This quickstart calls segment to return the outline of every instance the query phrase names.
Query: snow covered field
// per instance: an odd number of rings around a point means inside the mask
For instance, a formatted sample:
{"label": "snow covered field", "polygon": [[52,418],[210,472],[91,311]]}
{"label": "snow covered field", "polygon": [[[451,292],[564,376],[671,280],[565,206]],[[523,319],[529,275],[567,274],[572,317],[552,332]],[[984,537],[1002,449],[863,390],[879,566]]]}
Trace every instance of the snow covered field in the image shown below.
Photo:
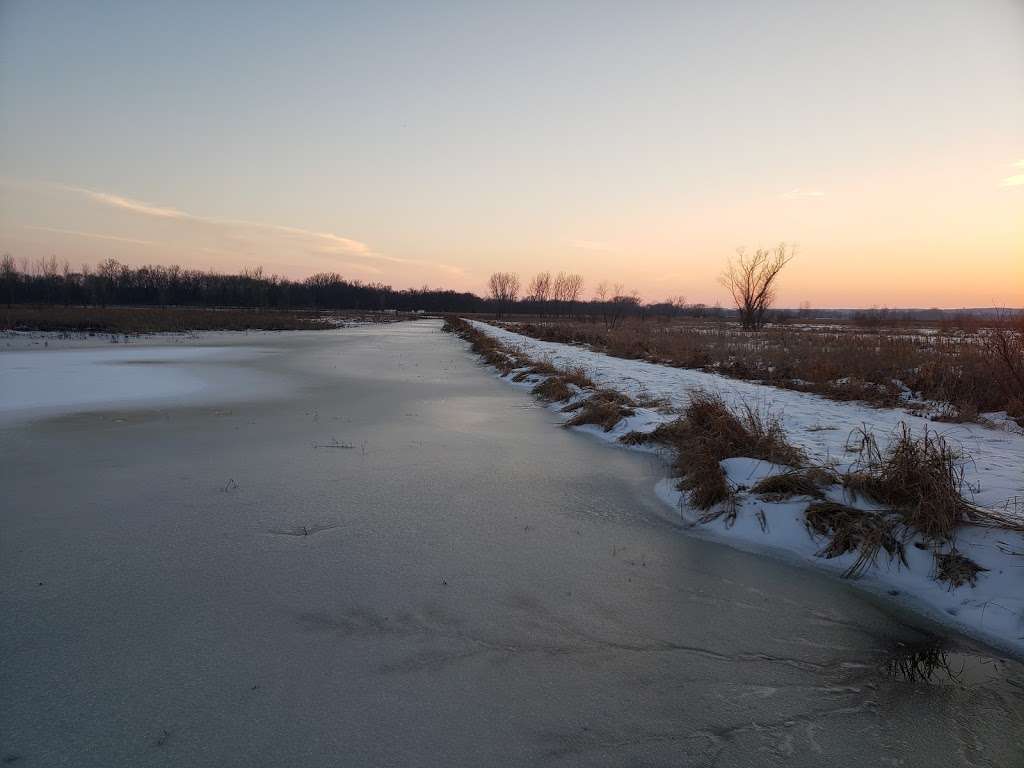
{"label": "snow covered field", "polygon": [[[965,468],[965,477],[975,504],[1020,511],[1024,496],[1024,435],[974,424],[940,424],[893,409],[883,409],[850,402],[836,402],[814,395],[731,379],[709,373],[617,358],[566,344],[540,341],[473,320],[478,329],[534,359],[546,359],[561,368],[582,367],[597,386],[611,388],[635,397],[647,396],[668,400],[676,410],[686,406],[692,391],[717,391],[730,405],[751,404],[780,416],[790,441],[804,450],[816,462],[835,462],[841,468],[851,460],[845,445],[852,430],[863,427],[875,433],[882,447],[902,421],[918,435],[926,428],[939,433],[973,459]],[[989,571],[980,574],[976,587],[953,588],[933,579],[933,554],[910,544],[907,548],[908,567],[882,561],[857,583],[898,603],[1019,654],[1024,654],[1024,536],[1005,530],[966,528],[959,531],[956,548]],[[829,560],[816,556],[824,541],[810,538],[802,518],[806,499],[772,503],[748,494],[740,494],[739,515],[731,527],[722,519],[697,526],[695,512],[687,507],[673,480],[667,478],[657,486],[661,497],[693,534],[719,540],[741,549],[763,552],[837,573],[845,571],[856,557],[851,553]],[[616,446],[620,437],[630,431],[648,431],[675,416],[642,408],[607,434],[596,427],[581,427]],[[750,487],[774,467],[751,459],[733,459],[723,463],[730,480],[735,486]],[[537,379],[513,385],[530,389]],[[763,530],[757,511],[764,510]]]}

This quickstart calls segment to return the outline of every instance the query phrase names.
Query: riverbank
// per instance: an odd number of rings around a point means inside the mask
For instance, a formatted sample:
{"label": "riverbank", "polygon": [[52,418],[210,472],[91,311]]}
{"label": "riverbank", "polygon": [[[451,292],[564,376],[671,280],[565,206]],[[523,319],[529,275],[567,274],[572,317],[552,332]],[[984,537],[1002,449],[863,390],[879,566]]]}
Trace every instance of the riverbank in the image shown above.
{"label": "riverbank", "polygon": [[[816,499],[804,495],[756,493],[755,486],[767,477],[782,474],[789,468],[740,454],[721,463],[733,507],[723,512],[720,506],[699,509],[673,479],[659,483],[658,492],[678,521],[700,536],[837,574],[858,573],[857,585],[906,610],[911,610],[1024,656],[1024,538],[1018,530],[966,524],[940,546],[915,531],[902,531],[891,551],[861,563],[863,547],[855,545],[844,551],[829,546],[828,526],[810,524],[807,512]],[[786,440],[799,450],[809,465],[829,468],[838,476],[853,469],[860,457],[850,455],[850,436],[859,432],[874,435],[883,454],[903,425],[920,436],[938,425],[895,410],[832,401],[810,394],[787,391],[701,372],[615,358],[567,344],[543,342],[477,321],[467,321],[511,353],[511,359],[502,360],[503,351],[488,353],[503,380],[532,391],[557,371],[568,372],[586,386],[571,385],[548,405],[566,422],[620,447],[625,439],[640,450],[657,450],[635,436],[650,434],[679,418],[697,393],[712,393],[737,411],[747,407],[774,415]],[[974,458],[962,463],[964,489],[975,505],[996,511],[1013,525],[1024,522],[1017,499],[1024,499],[1024,436],[974,425],[941,425],[941,438]],[[601,390],[623,393],[631,401],[626,406],[610,404],[601,418],[581,424],[582,403]],[[871,513],[878,508],[827,482],[820,492],[823,501]],[[943,578],[950,565],[968,563],[969,577],[958,584]],[[540,366],[521,364],[525,360],[540,361]]]}

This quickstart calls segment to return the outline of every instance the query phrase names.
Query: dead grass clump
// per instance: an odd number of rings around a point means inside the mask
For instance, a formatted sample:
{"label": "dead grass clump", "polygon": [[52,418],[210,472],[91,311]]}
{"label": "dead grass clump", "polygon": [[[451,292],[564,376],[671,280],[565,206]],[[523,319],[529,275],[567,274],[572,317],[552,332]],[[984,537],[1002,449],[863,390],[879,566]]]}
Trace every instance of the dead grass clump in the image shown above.
{"label": "dead grass clump", "polygon": [[589,424],[599,425],[605,432],[611,431],[622,419],[635,414],[635,402],[627,396],[612,390],[602,389],[583,400],[571,404],[565,407],[563,411],[577,413],[566,424],[566,426],[579,426]]}
{"label": "dead grass clump", "polygon": [[586,374],[583,368],[579,366],[565,369],[560,372],[561,378],[568,384],[572,384],[582,389],[591,389],[595,388],[595,384]]}
{"label": "dead grass clump", "polygon": [[789,498],[795,496],[806,496],[814,498],[823,498],[822,486],[829,483],[822,482],[824,473],[813,470],[801,470],[771,475],[762,479],[753,487],[752,491],[757,494],[778,499]]}
{"label": "dead grass clump", "polygon": [[653,442],[652,433],[642,432],[633,430],[627,433],[619,438],[619,442],[625,445],[630,446],[644,445]]}
{"label": "dead grass clump", "polygon": [[960,587],[966,584],[973,588],[976,584],[978,574],[990,570],[981,566],[955,549],[947,553],[934,553],[936,574],[938,580],[948,582],[951,589]]}
{"label": "dead grass clump", "polygon": [[748,457],[796,467],[803,463],[804,455],[788,442],[780,421],[768,413],[762,413],[750,406],[744,406],[738,414],[732,411],[717,394],[697,392],[692,394],[690,402],[681,418],[661,425],[648,435],[630,434],[623,441],[637,444],[641,441],[665,445],[675,452],[674,471],[680,478],[678,488],[688,493],[690,503],[699,509],[707,510],[733,498],[733,492],[719,462],[734,457]]}
{"label": "dead grass clump", "polygon": [[549,360],[544,359],[539,361],[531,361],[529,369],[531,373],[538,375],[547,375],[547,376],[559,374],[560,370]]}
{"label": "dead grass clump", "polygon": [[907,565],[903,543],[897,536],[898,522],[890,517],[878,513],[861,510],[831,501],[817,501],[810,504],[805,511],[805,525],[810,533],[826,537],[829,541],[817,554],[828,559],[840,556],[848,552],[857,551],[857,560],[842,574],[847,578],[856,578],[870,566],[876,564],[879,553],[884,550],[890,559],[897,558],[903,565]]}
{"label": "dead grass clump", "polygon": [[928,430],[916,438],[904,423],[883,454],[873,436],[861,428],[850,437],[860,455],[860,466],[843,478],[844,485],[850,489],[898,511],[907,525],[932,540],[948,540],[959,525],[977,518],[979,510],[965,500],[962,494],[964,482],[964,458],[942,436]]}
{"label": "dead grass clump", "polygon": [[549,402],[560,402],[569,399],[574,393],[560,376],[550,376],[540,383],[533,387],[532,393],[540,399]]}

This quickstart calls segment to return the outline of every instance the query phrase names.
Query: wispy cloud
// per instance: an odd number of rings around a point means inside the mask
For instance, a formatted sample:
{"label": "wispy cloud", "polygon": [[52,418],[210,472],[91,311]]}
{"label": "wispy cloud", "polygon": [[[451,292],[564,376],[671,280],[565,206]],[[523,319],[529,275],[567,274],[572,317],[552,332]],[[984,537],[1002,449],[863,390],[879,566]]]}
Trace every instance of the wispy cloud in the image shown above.
{"label": "wispy cloud", "polygon": [[289,237],[315,241],[329,251],[369,257],[379,257],[365,243],[328,232],[319,232],[281,225],[226,218],[205,216],[190,213],[172,207],[160,206],[116,194],[68,185],[56,185],[62,190],[82,195],[95,202],[129,212],[154,217],[223,227],[240,228],[270,232]]}
{"label": "wispy cloud", "polygon": [[[1017,174],[1006,178],[1002,181],[1001,186],[1005,187],[1018,186],[1024,186],[1024,174]],[[1019,168],[1024,168],[1024,160],[1020,160],[1012,164],[1012,167]]]}
{"label": "wispy cloud", "polygon": [[123,237],[105,234],[58,228],[42,226],[28,225],[23,225],[24,229],[50,232],[88,238],[142,245],[164,245],[166,244],[156,241]]}
{"label": "wispy cloud", "polygon": [[785,199],[812,198],[816,198],[825,197],[825,192],[818,190],[810,190],[799,188],[795,188],[781,194],[781,197]]}
{"label": "wispy cloud", "polygon": [[[259,242],[269,237],[290,243],[306,254],[321,258],[331,258],[331,267],[356,269],[370,274],[383,275],[383,270],[370,264],[337,260],[338,256],[423,269],[432,269],[457,277],[465,277],[467,273],[463,268],[445,263],[424,261],[383,254],[375,251],[366,243],[331,232],[316,231],[286,225],[196,214],[173,207],[138,200],[114,193],[60,183],[21,182],[0,178],[0,183],[10,186],[19,185],[43,186],[80,196],[92,202],[129,213],[164,220],[170,223],[184,225],[188,224],[215,229],[225,238],[238,244],[236,251],[206,248],[198,248],[205,252],[239,255],[243,252],[252,252]],[[91,238],[145,245],[167,245],[158,242],[83,231],[48,227],[28,227],[34,229]]]}
{"label": "wispy cloud", "polygon": [[598,241],[572,239],[567,242],[571,247],[582,250],[602,252],[610,252],[614,251],[614,247],[610,244]]}
{"label": "wispy cloud", "polygon": [[181,219],[186,218],[194,218],[174,208],[158,206],[124,197],[119,195],[66,185],[57,185],[60,189],[84,195],[96,201],[106,205],[137,213],[163,218]]}

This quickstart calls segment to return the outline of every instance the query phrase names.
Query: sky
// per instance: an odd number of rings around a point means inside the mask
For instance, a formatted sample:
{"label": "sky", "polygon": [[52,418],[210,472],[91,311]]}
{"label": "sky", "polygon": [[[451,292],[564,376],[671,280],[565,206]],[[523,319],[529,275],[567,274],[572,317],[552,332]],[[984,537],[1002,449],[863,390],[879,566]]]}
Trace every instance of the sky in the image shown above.
{"label": "sky", "polygon": [[439,286],[483,292],[491,271],[574,271],[585,275],[587,294],[602,280],[620,283],[649,301],[682,295],[691,301],[728,303],[717,277],[736,250],[794,243],[798,254],[781,279],[778,301],[783,306],[1024,306],[1024,0],[965,0],[709,2],[259,2],[67,2],[0,0],[0,251],[28,259],[53,255],[76,266],[112,257],[129,264],[163,263],[230,271],[250,266],[297,279],[321,270],[401,287]]}

